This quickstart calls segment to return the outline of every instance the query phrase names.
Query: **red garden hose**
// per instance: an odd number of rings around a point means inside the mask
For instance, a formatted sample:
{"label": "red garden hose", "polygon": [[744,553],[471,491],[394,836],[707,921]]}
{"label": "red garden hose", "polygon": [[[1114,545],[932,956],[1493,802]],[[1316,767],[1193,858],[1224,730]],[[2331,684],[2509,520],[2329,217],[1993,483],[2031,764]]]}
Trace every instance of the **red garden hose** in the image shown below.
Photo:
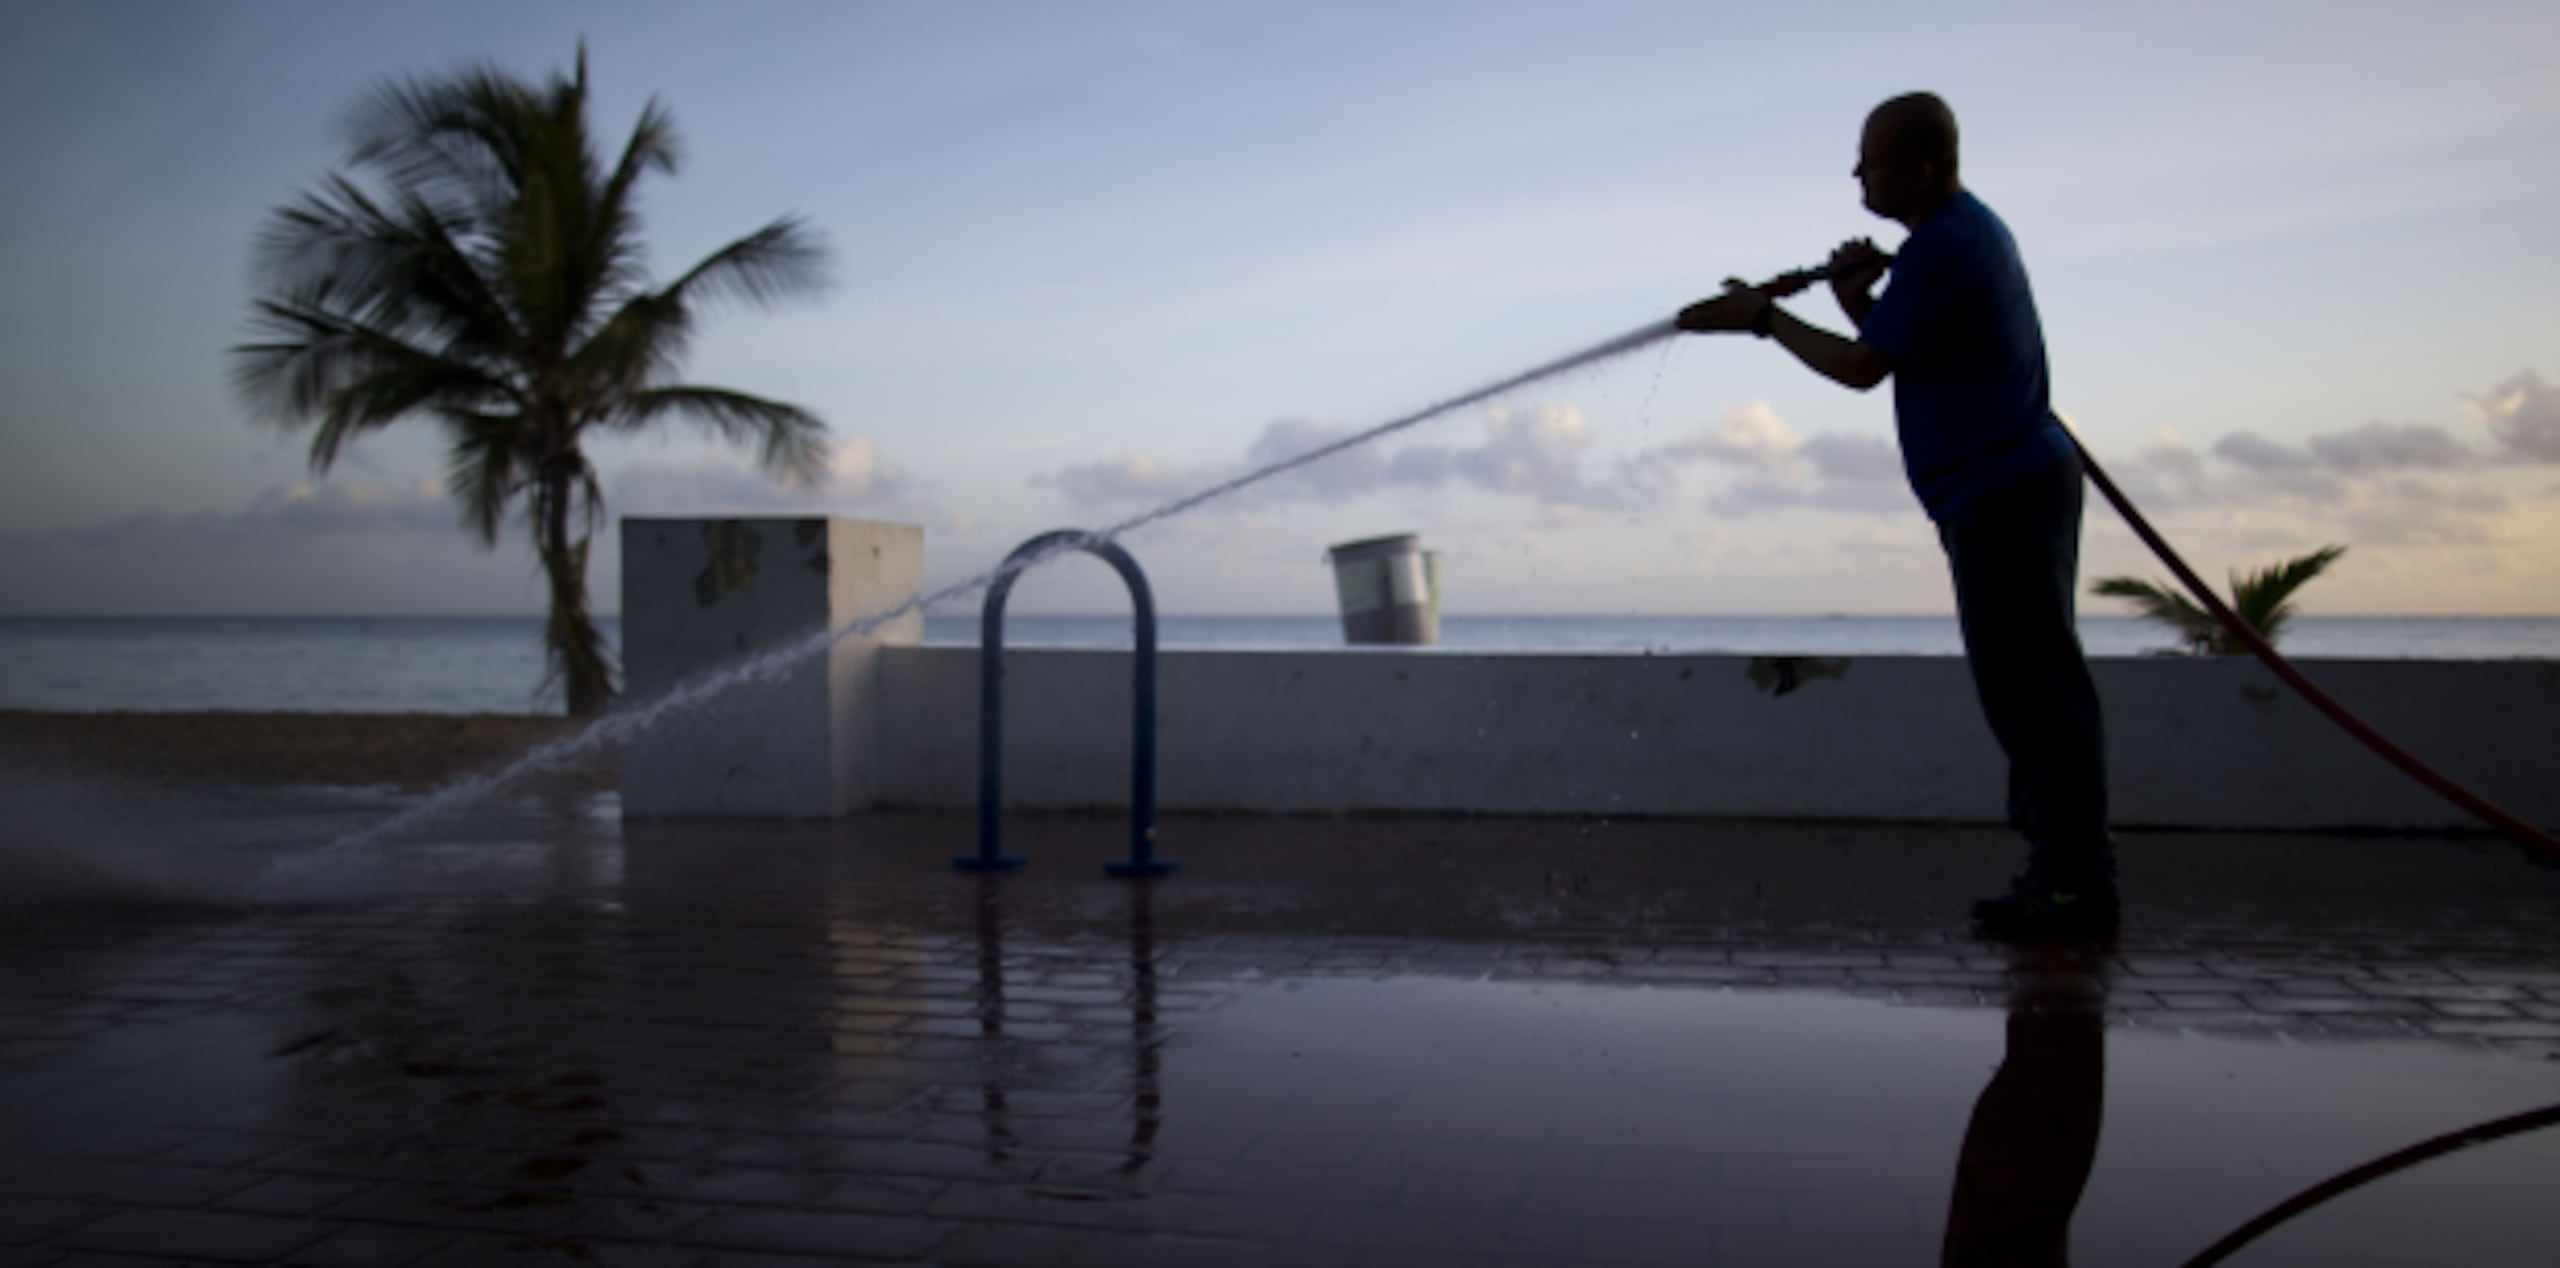
{"label": "red garden hose", "polygon": [[2072,440],[2089,479],[2195,598],[2236,639],[2249,648],[2272,672],[2356,739],[2430,789],[2519,842],[2560,857],[2560,839],[2465,788],[2395,744],[2322,690],[2277,652],[2255,629],[2232,612],[2180,557],[2139,512],[2074,436]]}
{"label": "red garden hose", "polygon": [[[2088,477],[2133,529],[2213,617],[2282,680],[2357,740],[2433,791],[2521,843],[2560,857],[2560,839],[2461,786],[2388,739],[2309,680],[2218,598],[2130,502],[2075,436],[2070,436]],[[1747,288],[1772,298],[1789,297],[1830,276],[1831,267],[1826,264],[1787,273]]]}

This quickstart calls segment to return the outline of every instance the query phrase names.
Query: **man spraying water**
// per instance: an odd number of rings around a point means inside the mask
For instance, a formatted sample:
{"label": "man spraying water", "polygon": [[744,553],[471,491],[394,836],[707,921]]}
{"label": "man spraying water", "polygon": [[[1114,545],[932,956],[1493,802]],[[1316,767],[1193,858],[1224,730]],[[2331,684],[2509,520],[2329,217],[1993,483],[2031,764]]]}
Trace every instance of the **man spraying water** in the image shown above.
{"label": "man spraying water", "polygon": [[2029,841],[2030,859],[2007,893],[1974,904],[1975,922],[1995,936],[2112,929],[2118,910],[2113,844],[2107,828],[2104,740],[2099,704],[2075,630],[2075,596],[2084,468],[2050,406],[2044,342],[2023,265],[2007,226],[1959,182],[1956,119],[1938,96],[1916,92],[1884,102],[1864,122],[1856,171],[1867,209],[1910,229],[1882,295],[1872,293],[1889,259],[1866,238],[1842,244],[1824,272],[1858,335],[1846,339],[1788,315],[1767,292],[1731,281],[1726,292],[1683,309],[1677,325],[1692,332],[1749,332],[1778,342],[1813,371],[1862,392],[1892,377],[1900,448],[1909,482],[1936,526],[1949,564],[1967,656],[1982,708],[2009,761],[2008,819]]}

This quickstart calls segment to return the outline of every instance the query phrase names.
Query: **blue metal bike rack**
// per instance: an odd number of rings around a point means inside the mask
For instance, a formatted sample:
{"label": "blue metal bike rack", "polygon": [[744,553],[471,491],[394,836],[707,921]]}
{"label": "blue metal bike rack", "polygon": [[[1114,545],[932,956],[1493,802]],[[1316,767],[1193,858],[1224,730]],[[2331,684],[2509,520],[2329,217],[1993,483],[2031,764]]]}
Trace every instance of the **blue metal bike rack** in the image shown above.
{"label": "blue metal bike rack", "polygon": [[1156,619],[1150,586],[1134,558],[1116,544],[1079,530],[1059,530],[1031,538],[1011,552],[986,598],[982,613],[980,740],[979,852],[952,860],[957,869],[976,871],[1004,871],[1024,867],[1026,858],[1002,854],[1002,742],[1003,612],[1021,560],[1065,547],[1080,549],[1107,561],[1125,581],[1133,601],[1136,639],[1133,681],[1132,821],[1130,858],[1106,863],[1106,873],[1117,878],[1161,877],[1178,869],[1178,861],[1155,856]]}

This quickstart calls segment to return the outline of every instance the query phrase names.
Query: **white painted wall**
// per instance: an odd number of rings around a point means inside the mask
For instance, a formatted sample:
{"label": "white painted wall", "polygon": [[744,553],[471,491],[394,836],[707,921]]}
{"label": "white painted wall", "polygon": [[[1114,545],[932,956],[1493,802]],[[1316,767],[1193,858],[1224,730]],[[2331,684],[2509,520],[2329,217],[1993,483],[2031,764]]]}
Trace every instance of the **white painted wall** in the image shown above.
{"label": "white painted wall", "polygon": [[[1997,822],[2005,771],[1958,658],[1886,657],[1796,662],[1800,686],[1778,695],[1778,662],[1739,656],[1505,655],[1345,650],[1316,652],[1168,652],[1161,660],[1160,803],[1167,810],[1578,813]],[[2127,826],[2425,828],[2470,826],[2472,821],[2349,739],[2252,661],[2153,658],[2094,663],[2107,713],[2116,822]],[[2395,739],[2492,800],[2539,823],[2560,825],[2560,662],[2311,662],[2312,677]],[[1126,805],[1130,656],[1112,652],[1016,649],[1007,655],[1007,804],[1024,809]],[[958,809],[976,801],[976,649],[895,647],[882,654],[880,803]]]}
{"label": "white painted wall", "polygon": [[[1163,810],[1628,814],[1951,822],[1996,822],[2006,778],[1960,659],[1923,656],[1823,660],[1706,656],[1520,655],[1355,648],[1312,652],[1166,652],[1160,661],[1159,794]],[[841,638],[758,685],[728,692],[625,746],[623,806],[630,816],[829,817],[878,805],[963,808],[976,804],[977,649],[922,647],[918,612],[860,638]],[[2115,821],[2126,826],[2439,828],[2472,826],[2468,817],[2363,749],[2251,660],[2101,660],[2093,666],[2108,714]],[[767,518],[623,521],[625,658],[635,701],[897,604],[921,588],[923,537],[916,526],[848,520]],[[2307,665],[2314,678],[2390,736],[2486,797],[2537,823],[2560,825],[2560,662],[2330,662]],[[1120,652],[1016,649],[1008,654],[1006,796],[1017,809],[1126,806],[1131,656]]]}
{"label": "white painted wall", "polygon": [[[914,595],[922,582],[922,531],[918,526],[826,518],[626,519],[622,523],[626,696],[636,703],[768,652],[801,645],[822,630],[837,628]],[[622,758],[623,812],[632,817],[702,816],[829,817],[867,808],[879,797],[877,730],[888,713],[881,697],[880,650],[922,638],[922,613],[911,613],[861,638],[841,638],[757,683],[728,691],[627,743]]]}

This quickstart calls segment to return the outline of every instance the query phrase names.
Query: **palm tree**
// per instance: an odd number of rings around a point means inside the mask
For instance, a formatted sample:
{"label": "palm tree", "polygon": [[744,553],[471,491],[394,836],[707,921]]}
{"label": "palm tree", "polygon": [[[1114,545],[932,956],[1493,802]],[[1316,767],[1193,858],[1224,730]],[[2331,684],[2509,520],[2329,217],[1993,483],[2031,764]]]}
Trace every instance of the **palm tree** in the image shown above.
{"label": "palm tree", "polygon": [[[2272,646],[2295,611],[2290,602],[2294,594],[2347,552],[2345,544],[2331,544],[2318,550],[2250,573],[2232,572],[2230,609]],[[2249,650],[2202,607],[2171,586],[2129,576],[2100,578],[2091,588],[2094,595],[2131,600],[2142,614],[2173,627],[2190,653],[2201,655],[2237,655]]]}
{"label": "palm tree", "polygon": [[648,285],[633,190],[646,172],[674,173],[680,157],[669,114],[652,98],[610,168],[602,165],[588,129],[586,55],[581,45],[574,76],[533,85],[489,66],[383,85],[351,115],[348,165],[273,214],[258,243],[253,339],[234,349],[236,381],[253,411],[293,428],[312,424],[311,468],[325,473],[349,441],[408,417],[439,422],[450,443],[446,482],[484,546],[495,546],[502,523],[521,505],[549,584],[548,663],[574,717],[599,713],[614,695],[613,671],[587,609],[585,571],[590,541],[603,516],[602,489],[581,445],[591,433],[630,433],[673,418],[691,422],[734,444],[753,445],[764,469],[799,481],[815,480],[827,461],[823,423],[802,408],[731,390],[672,381],[704,307],[726,299],[762,304],[824,288],[825,248],[805,222],[787,215],[718,249],[662,287]]}

